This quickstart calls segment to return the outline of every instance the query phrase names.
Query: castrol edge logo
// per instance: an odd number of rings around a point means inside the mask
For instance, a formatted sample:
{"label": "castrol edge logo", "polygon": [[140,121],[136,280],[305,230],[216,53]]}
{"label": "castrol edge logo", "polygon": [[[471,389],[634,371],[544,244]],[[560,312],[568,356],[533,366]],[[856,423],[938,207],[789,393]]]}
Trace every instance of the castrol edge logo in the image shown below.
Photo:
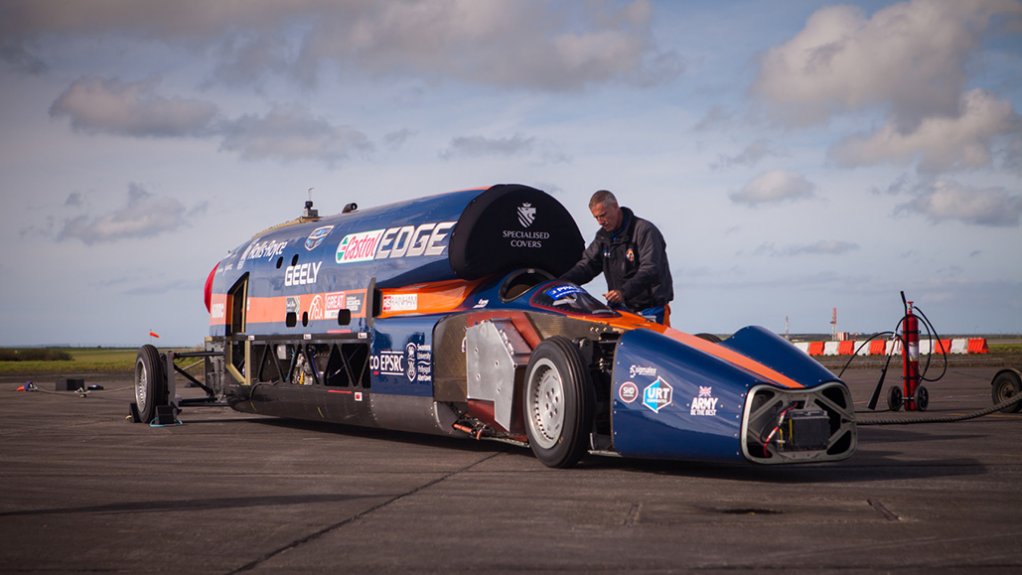
{"label": "castrol edge logo", "polygon": [[402,226],[354,233],[344,236],[339,243],[336,252],[336,263],[342,264],[369,261],[378,259],[442,255],[447,246],[446,241],[450,230],[456,222],[450,221],[437,223],[427,223],[416,226]]}

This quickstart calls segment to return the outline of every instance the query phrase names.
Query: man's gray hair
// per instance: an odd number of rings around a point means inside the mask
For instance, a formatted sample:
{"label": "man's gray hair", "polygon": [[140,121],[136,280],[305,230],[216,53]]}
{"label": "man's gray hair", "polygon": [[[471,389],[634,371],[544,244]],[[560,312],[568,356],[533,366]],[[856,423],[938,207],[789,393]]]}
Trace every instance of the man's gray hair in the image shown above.
{"label": "man's gray hair", "polygon": [[617,200],[613,193],[607,190],[599,190],[593,194],[588,204],[590,209],[591,209],[597,205],[611,206],[609,205],[617,206],[618,204]]}

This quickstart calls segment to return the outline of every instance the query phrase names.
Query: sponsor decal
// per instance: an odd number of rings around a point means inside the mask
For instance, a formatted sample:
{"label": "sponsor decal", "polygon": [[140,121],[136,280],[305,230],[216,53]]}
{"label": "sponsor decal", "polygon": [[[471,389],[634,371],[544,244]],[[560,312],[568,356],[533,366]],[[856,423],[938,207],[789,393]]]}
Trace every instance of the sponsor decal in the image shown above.
{"label": "sponsor decal", "polygon": [[566,297],[583,292],[584,290],[577,286],[569,284],[565,284],[563,285],[559,285],[548,289],[543,293],[555,301]]}
{"label": "sponsor decal", "polygon": [[433,222],[414,226],[402,226],[349,234],[342,238],[337,248],[335,262],[341,264],[369,261],[377,259],[443,255],[450,229],[454,227],[455,221],[437,223]]}
{"label": "sponsor decal", "polygon": [[359,402],[363,401],[363,393],[360,391],[356,391],[354,394],[354,400]]}
{"label": "sponsor decal", "polygon": [[324,226],[314,229],[307,238],[305,242],[305,249],[308,251],[312,251],[322,244],[323,242],[333,229],[334,225],[327,225],[329,226]]}
{"label": "sponsor decal", "polygon": [[212,303],[210,310],[211,319],[217,320],[218,319],[225,319],[225,303]]}
{"label": "sponsor decal", "polygon": [[634,402],[638,396],[638,388],[636,384],[630,381],[626,381],[619,387],[618,396],[623,403],[630,404]]}
{"label": "sponsor decal", "polygon": [[381,229],[364,232],[355,233],[344,236],[338,245],[335,258],[336,263],[342,264],[366,261],[370,261],[374,258],[379,242],[379,240],[385,230]]}
{"label": "sponsor decal", "polygon": [[519,223],[521,224],[523,228],[528,228],[535,220],[537,208],[533,207],[530,203],[526,202],[517,208],[517,215]]}
{"label": "sponsor decal", "polygon": [[340,309],[344,309],[345,296],[345,292],[331,292],[325,294],[324,313],[325,319],[336,319]]}
{"label": "sponsor decal", "polygon": [[550,233],[542,231],[504,230],[502,232],[503,239],[509,239],[509,246],[516,248],[525,248],[542,249],[544,240],[550,239]]}
{"label": "sponsor decal", "polygon": [[385,375],[402,377],[412,383],[432,383],[432,353],[430,345],[420,344],[409,342],[403,350],[382,350],[378,353],[370,356],[370,368],[375,375]]}
{"label": "sponsor decal", "polygon": [[361,312],[363,305],[364,297],[362,292],[356,292],[345,295],[345,309],[350,310],[353,316],[358,316]]}
{"label": "sponsor decal", "polygon": [[662,409],[672,403],[673,387],[660,376],[652,383],[644,388],[642,402],[644,406],[657,413]]}
{"label": "sponsor decal", "polygon": [[309,319],[314,321],[324,319],[324,310],[323,297],[317,293],[313,298],[309,308]]}
{"label": "sponsor decal", "polygon": [[640,376],[657,377],[657,368],[650,366],[641,366],[633,364],[629,366],[629,377],[634,378],[638,375]]}
{"label": "sponsor decal", "polygon": [[263,258],[269,260],[281,255],[287,244],[287,240],[280,241],[268,240],[260,242],[258,238],[248,245],[239,258],[237,265],[238,270],[242,268],[245,261]]}
{"label": "sponsor decal", "polygon": [[417,310],[417,294],[413,293],[411,294],[388,294],[383,296],[382,301],[382,312],[413,311]]}
{"label": "sponsor decal", "polygon": [[294,266],[287,266],[285,273],[285,286],[290,287],[290,286],[309,285],[315,284],[318,277],[318,273],[323,262],[311,262]]}
{"label": "sponsor decal", "polygon": [[296,296],[288,296],[286,299],[286,313],[299,313],[301,306],[301,302],[300,297]]}
{"label": "sponsor decal", "polygon": [[403,376],[405,375],[403,366],[404,360],[404,352],[391,350],[383,350],[378,353],[370,356],[370,369],[376,374]]}
{"label": "sponsor decal", "polygon": [[363,307],[364,297],[364,293],[360,291],[352,292],[332,292],[325,294],[325,312],[324,317],[327,319],[336,319],[341,309],[348,309],[351,313],[353,317],[359,316]]}
{"label": "sponsor decal", "polygon": [[406,366],[405,374],[409,382],[428,383],[432,383],[432,364],[431,345],[417,344],[413,342],[409,342],[406,346],[405,350]]}
{"label": "sponsor decal", "polygon": [[473,307],[475,309],[485,308],[488,304],[490,300],[481,297]]}
{"label": "sponsor decal", "polygon": [[719,399],[712,396],[712,387],[708,386],[699,386],[698,396],[694,398],[691,403],[690,414],[694,416],[716,416],[716,409]]}

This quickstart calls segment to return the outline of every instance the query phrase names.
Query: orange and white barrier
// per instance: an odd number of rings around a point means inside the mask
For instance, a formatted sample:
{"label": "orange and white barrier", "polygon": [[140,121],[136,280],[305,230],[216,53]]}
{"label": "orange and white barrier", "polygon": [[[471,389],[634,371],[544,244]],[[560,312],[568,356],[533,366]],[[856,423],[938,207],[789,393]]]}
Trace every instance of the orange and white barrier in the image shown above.
{"label": "orange and white barrier", "polygon": [[[856,353],[861,356],[897,354],[901,354],[901,341],[897,339],[876,339],[864,345],[864,341],[828,341],[794,342],[795,346],[811,356],[849,356]],[[919,354],[988,354],[989,350],[986,338],[954,338],[950,339],[921,339]]]}

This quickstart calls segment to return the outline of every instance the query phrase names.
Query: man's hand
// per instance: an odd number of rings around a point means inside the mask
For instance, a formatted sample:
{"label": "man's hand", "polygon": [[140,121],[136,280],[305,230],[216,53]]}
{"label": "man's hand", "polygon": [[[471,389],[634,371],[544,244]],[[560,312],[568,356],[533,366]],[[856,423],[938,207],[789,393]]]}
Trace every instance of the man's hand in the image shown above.
{"label": "man's hand", "polygon": [[602,295],[608,301],[606,302],[613,304],[622,304],[624,300],[622,295],[619,290],[612,290]]}

